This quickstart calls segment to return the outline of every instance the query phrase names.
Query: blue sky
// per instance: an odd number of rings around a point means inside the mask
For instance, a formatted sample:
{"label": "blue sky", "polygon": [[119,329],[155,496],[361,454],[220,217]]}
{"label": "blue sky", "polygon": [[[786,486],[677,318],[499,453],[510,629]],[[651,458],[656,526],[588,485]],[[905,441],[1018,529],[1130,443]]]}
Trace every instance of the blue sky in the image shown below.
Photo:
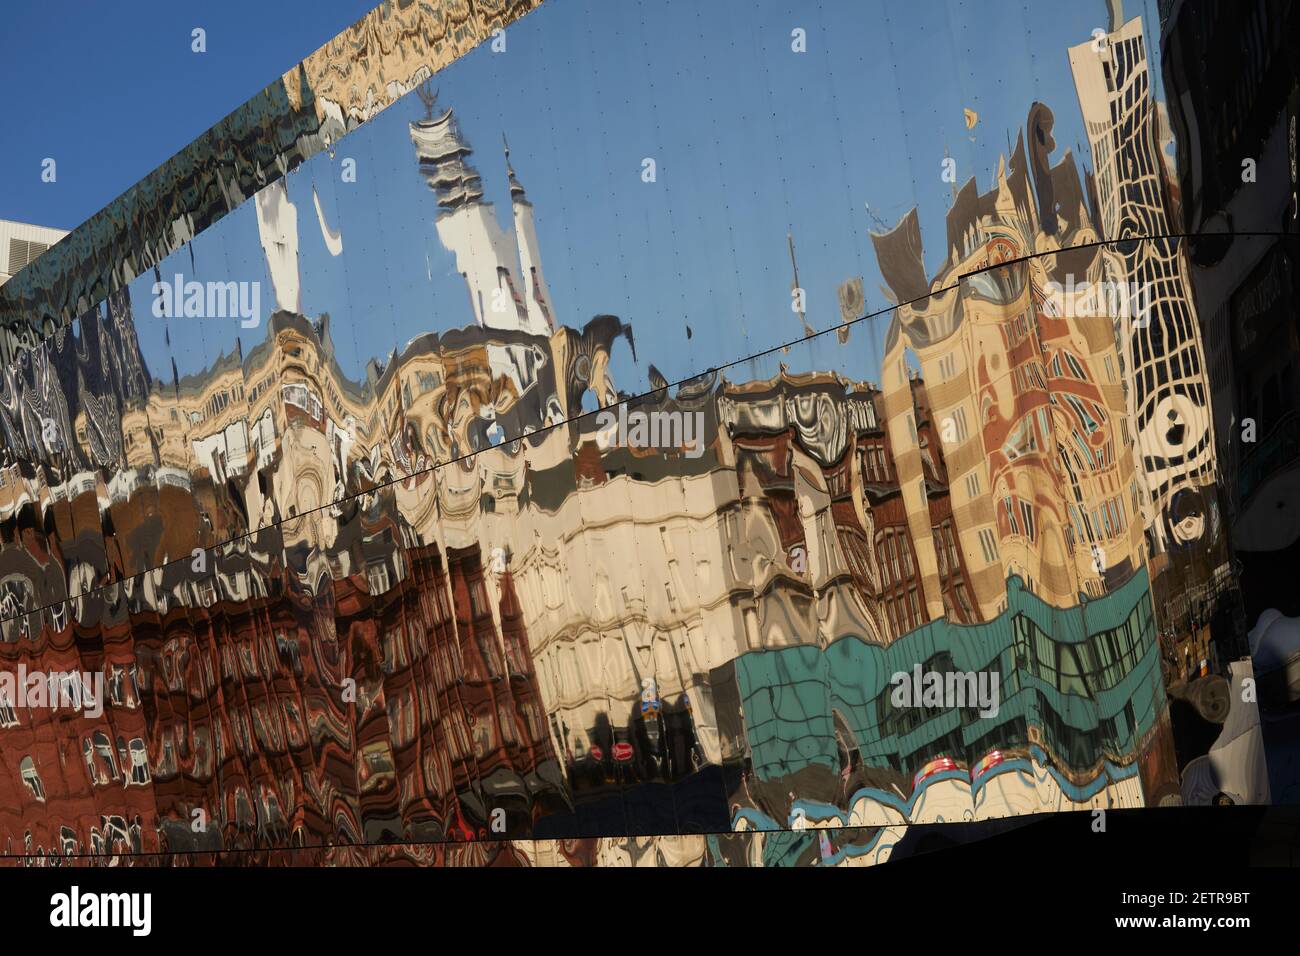
{"label": "blue sky", "polygon": [[[956,159],[959,184],[973,173],[984,190],[1037,99],[1056,113],[1057,159],[1066,147],[1089,160],[1065,49],[1106,25],[1105,3],[923,3],[696,0],[550,1],[507,31],[504,54],[481,47],[435,77],[442,105],[453,107],[503,226],[510,218],[501,135],[509,134],[514,168],[534,204],[545,271],[559,321],[577,328],[598,313],[615,313],[634,325],[640,363],[620,346],[614,362],[615,380],[625,391],[642,391],[651,362],[671,380],[796,339],[802,327],[791,309],[787,229],[793,229],[810,325],[823,329],[838,322],[837,284],[862,274],[870,310],[885,306],[868,232],[918,206],[930,270],[944,258],[944,221],[952,189],[939,178],[945,152]],[[304,312],[331,312],[342,365],[351,374],[423,331],[472,323],[463,284],[432,229],[437,207],[417,171],[407,125],[424,114],[420,100],[410,95],[290,176],[289,193],[298,210]],[[244,205],[167,262],[164,276],[263,280],[263,312],[273,308],[251,203]],[[168,351],[183,374],[204,368],[242,334],[246,351],[254,339],[234,322],[171,320],[170,349],[148,308],[151,274],[132,286],[142,344],[154,373],[169,376]],[[728,373],[733,380],[773,374],[778,361],[875,378],[885,319],[874,330],[857,327],[847,347],[830,336]],[[312,188],[344,242],[343,256],[329,258],[315,222]],[[1155,9],[1129,3],[1125,16],[1143,15],[1151,39]],[[357,183],[339,181],[344,157],[357,160]],[[808,53],[791,52],[791,30],[806,30]],[[644,157],[657,160],[657,183],[641,182]],[[965,129],[963,108],[980,114],[974,131]]]}
{"label": "blue sky", "polygon": [[[90,217],[294,65],[357,20],[376,4],[373,0],[132,0],[129,4],[94,0],[44,0],[38,3],[5,3],[0,17],[5,43],[0,62],[0,82],[7,91],[0,165],[0,218],[70,229]],[[41,162],[46,156],[57,159],[58,181],[41,183]],[[207,31],[207,53],[191,52],[191,31],[199,25]]]}

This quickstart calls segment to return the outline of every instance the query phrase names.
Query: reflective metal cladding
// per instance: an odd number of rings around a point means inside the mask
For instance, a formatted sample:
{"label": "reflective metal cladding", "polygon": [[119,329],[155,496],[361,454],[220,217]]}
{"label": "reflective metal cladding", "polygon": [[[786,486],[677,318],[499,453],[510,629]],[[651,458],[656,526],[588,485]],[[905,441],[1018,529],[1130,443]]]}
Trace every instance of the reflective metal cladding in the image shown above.
{"label": "reflective metal cladding", "polygon": [[[631,34],[624,5],[581,6],[523,3],[386,5],[325,47],[0,289],[6,360],[0,385],[0,840],[7,860],[218,859],[247,850],[277,862],[574,865],[863,865],[906,851],[909,827],[1098,808],[1293,801],[1300,661],[1293,496],[1297,409],[1294,238],[1260,232],[1206,241],[1209,217],[1294,214],[1280,146],[1298,100],[1254,86],[1227,106],[1182,96],[1204,35],[1189,4],[1161,4],[1159,23],[1096,9],[964,12],[825,0],[817,8],[654,3]],[[1202,159],[1204,128],[1224,109],[1242,109],[1277,183],[1243,197]],[[856,48],[883,21],[894,35],[893,56],[864,67]],[[997,60],[942,56],[958,31]],[[1002,38],[1032,31],[1037,59],[1020,63]],[[744,49],[718,38],[743,18],[759,39]]]}

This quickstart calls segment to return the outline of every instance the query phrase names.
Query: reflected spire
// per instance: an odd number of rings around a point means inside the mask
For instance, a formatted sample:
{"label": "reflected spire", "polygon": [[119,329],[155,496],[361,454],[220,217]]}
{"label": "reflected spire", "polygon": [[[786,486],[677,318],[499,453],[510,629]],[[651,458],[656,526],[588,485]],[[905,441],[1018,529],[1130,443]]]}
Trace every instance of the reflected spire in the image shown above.
{"label": "reflected spire", "polygon": [[523,186],[518,180],[510,160],[510,148],[505,134],[503,131],[503,145],[512,203],[528,203]]}

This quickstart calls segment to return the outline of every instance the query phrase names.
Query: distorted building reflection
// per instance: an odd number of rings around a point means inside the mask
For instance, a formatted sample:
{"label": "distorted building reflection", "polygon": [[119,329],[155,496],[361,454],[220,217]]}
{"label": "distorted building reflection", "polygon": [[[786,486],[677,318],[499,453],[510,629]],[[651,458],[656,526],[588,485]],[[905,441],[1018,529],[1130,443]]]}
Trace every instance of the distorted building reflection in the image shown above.
{"label": "distorted building reflection", "polygon": [[[1054,145],[1052,109],[1035,102],[987,188],[954,184],[942,236],[923,236],[917,208],[870,234],[890,308],[879,363],[849,348],[828,368],[829,334],[790,344],[777,359],[708,367],[676,384],[647,362],[648,392],[620,390],[613,370],[637,362],[633,323],[608,313],[583,321],[559,314],[548,287],[524,157],[501,144],[513,229],[502,228],[456,114],[425,85],[409,84],[424,106],[397,142],[465,296],[456,315],[403,342],[366,341],[327,312],[305,315],[296,208],[282,179],[251,196],[269,291],[265,320],[204,350],[201,369],[149,367],[140,334],[151,304],[136,283],[15,357],[0,389],[0,667],[105,673],[104,714],[0,703],[0,830],[10,854],[299,849],[345,856],[379,844],[502,842],[455,858],[642,863],[816,858],[831,863],[887,859],[889,839],[910,825],[1201,799],[1213,776],[1187,752],[1183,705],[1218,728],[1258,725],[1259,713],[1224,688],[1248,676],[1218,479],[1225,445],[1214,432],[1211,386],[1185,248],[1167,236],[1174,209],[1138,19],[1105,33],[1105,57],[1070,49],[1094,170]],[[890,684],[914,670],[998,676],[998,706],[896,704]],[[1248,795],[1262,795],[1250,746],[1217,753]],[[1149,312],[1136,315],[1106,292],[1115,285],[1156,289]],[[336,96],[337,127],[363,107],[317,76]],[[937,270],[927,270],[923,238],[948,250]],[[1254,484],[1228,496],[1246,514]],[[325,254],[348,256],[331,233]]]}

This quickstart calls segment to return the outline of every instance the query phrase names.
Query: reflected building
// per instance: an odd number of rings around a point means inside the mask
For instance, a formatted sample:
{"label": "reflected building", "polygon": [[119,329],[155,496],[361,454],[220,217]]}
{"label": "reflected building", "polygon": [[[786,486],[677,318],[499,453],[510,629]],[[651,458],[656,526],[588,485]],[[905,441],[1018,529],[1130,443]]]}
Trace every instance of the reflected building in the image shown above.
{"label": "reflected building", "polygon": [[[1258,746],[1263,752],[1265,783],[1271,802],[1295,802],[1298,798],[1295,730],[1300,724],[1300,646],[1294,622],[1300,611],[1294,581],[1300,554],[1300,528],[1295,507],[1300,456],[1300,382],[1295,374],[1300,348],[1295,302],[1298,289],[1296,124],[1300,108],[1300,73],[1284,38],[1294,32],[1300,9],[1295,3],[1197,4],[1173,2],[1162,17],[1161,60],[1177,148],[1182,231],[1188,233],[1190,273],[1203,326],[1217,446],[1236,574],[1239,580],[1249,660],[1236,665],[1234,684],[1248,677],[1258,683],[1261,735],[1235,747]],[[1220,757],[1201,761],[1200,786],[1238,802],[1248,799],[1251,763],[1241,760],[1228,764]]]}
{"label": "reflected building", "polygon": [[[260,342],[228,351],[203,372],[168,381],[145,374],[129,332],[130,301],[115,303],[98,353],[74,353],[86,395],[71,418],[77,445],[25,472],[29,486],[75,467],[92,477],[13,505],[14,530],[40,513],[69,513],[36,531],[59,562],[64,539],[77,545],[76,592],[43,569],[14,601],[17,640],[115,632],[134,649],[113,667],[137,666],[139,712],[110,705],[106,717],[126,746],[106,755],[110,783],[144,746],[148,812],[132,804],[109,815],[149,822],[141,846],[185,850],[399,840],[479,840],[531,833],[747,829],[810,819],[891,826],[955,816],[995,816],[1074,806],[1133,805],[1167,799],[1175,779],[1128,458],[1115,454],[1124,420],[1108,317],[1087,321],[1048,291],[1053,258],[1022,256],[1061,241],[1041,231],[1021,148],[991,194],[964,188],[948,221],[962,287],[897,310],[881,386],[834,373],[781,371],[772,379],[737,382],[712,372],[672,388],[651,368],[652,393],[635,399],[618,392],[609,375],[611,350],[632,331],[612,315],[554,330],[523,189],[509,165],[517,245],[498,229],[450,112],[411,125],[420,170],[439,198],[438,237],[475,268],[461,270],[476,321],[467,329],[421,335],[351,380],[337,362],[330,317],[296,313],[298,278],[287,209],[259,220],[278,302]],[[889,675],[919,663],[942,674],[959,667],[995,669],[1007,689],[997,720],[958,710],[902,712],[890,704]],[[915,215],[877,243],[883,271],[901,300],[922,280]],[[630,419],[695,423],[693,444],[629,440],[582,410],[585,397]],[[1058,166],[1050,172],[1079,218],[1068,243],[1090,238],[1078,181]],[[1064,723],[1065,695],[1084,696],[1096,710],[1087,733]],[[105,825],[71,815],[65,824],[85,842]],[[110,398],[124,409],[117,439],[103,413]],[[1048,607],[1080,615],[1063,633]],[[32,825],[38,846],[56,839],[47,826]],[[54,759],[33,740],[33,766]]]}
{"label": "reflected building", "polygon": [[[0,836],[11,854],[294,850],[298,859],[572,863],[880,861],[909,825],[1074,809],[1162,805],[1183,799],[1178,705],[1198,706],[1216,724],[1217,661],[1191,602],[1218,599],[1227,551],[1217,504],[1214,432],[1184,249],[1166,236],[1172,209],[1149,96],[1140,22],[1134,21],[1071,53],[1096,171],[1083,178],[1069,150],[1053,162],[1052,111],[1038,102],[984,192],[973,178],[952,193],[939,271],[927,272],[917,209],[870,238],[893,307],[880,366],[825,370],[809,340],[750,375],[713,367],[675,385],[651,365],[645,394],[620,392],[610,369],[623,346],[636,361],[632,325],[609,313],[567,325],[547,290],[533,208],[503,142],[513,229],[501,227],[454,113],[419,88],[426,114],[400,130],[407,171],[430,189],[431,228],[465,288],[464,327],[425,332],[363,363],[348,353],[330,314],[304,315],[296,214],[282,179],[251,196],[275,305],[259,332],[225,342],[198,372],[146,367],[126,289],[8,365],[0,398],[0,667],[105,673],[104,714],[34,710],[0,697]],[[897,679],[915,673],[997,676],[991,705],[899,702]],[[342,130],[369,108],[330,76],[315,77],[329,101],[300,100]],[[1112,283],[1156,288],[1149,324],[1106,294]],[[421,30],[425,14],[408,11],[380,25]],[[1245,724],[1258,714],[1232,700],[1224,706]]]}
{"label": "reflected building", "polygon": [[1185,243],[1175,236],[1177,216],[1162,147],[1159,116],[1151,89],[1141,18],[1135,18],[1094,40],[1068,50],[1093,159],[1100,237],[1109,241],[1101,254],[1102,278],[1108,288],[1121,287],[1132,306],[1117,316],[1115,335],[1119,347],[1137,464],[1151,502],[1148,530],[1152,556],[1160,556],[1171,573],[1160,599],[1173,605],[1165,614],[1183,628],[1199,613],[1188,600],[1216,602],[1228,580],[1227,555],[1217,490],[1218,468],[1200,320],[1192,298]]}
{"label": "reflected building", "polygon": [[[1087,298],[1100,273],[1095,237],[1071,155],[1052,166],[1041,156],[1039,189],[1032,191],[1022,139],[1007,165],[1003,160],[996,185],[981,196],[972,179],[957,193],[947,219],[950,258],[932,280],[925,279],[918,222],[914,211],[888,233],[872,235],[883,274],[898,306],[887,335],[883,375],[886,411],[912,534],[921,542],[930,617],[944,616],[951,603],[940,587],[940,554],[963,554],[970,585],[970,619],[987,620],[1003,610],[1005,577],[1013,573],[1055,606],[1070,607],[1083,595],[1098,597],[1143,566],[1142,496],[1128,455],[1129,429],[1117,351],[1106,311]],[[945,461],[951,523],[937,533],[932,522],[932,461]],[[914,399],[918,374],[926,383],[928,430],[921,429]],[[1039,105],[1030,115],[1030,124],[1051,129],[1051,113]],[[1038,208],[1045,193],[1052,205]]]}

